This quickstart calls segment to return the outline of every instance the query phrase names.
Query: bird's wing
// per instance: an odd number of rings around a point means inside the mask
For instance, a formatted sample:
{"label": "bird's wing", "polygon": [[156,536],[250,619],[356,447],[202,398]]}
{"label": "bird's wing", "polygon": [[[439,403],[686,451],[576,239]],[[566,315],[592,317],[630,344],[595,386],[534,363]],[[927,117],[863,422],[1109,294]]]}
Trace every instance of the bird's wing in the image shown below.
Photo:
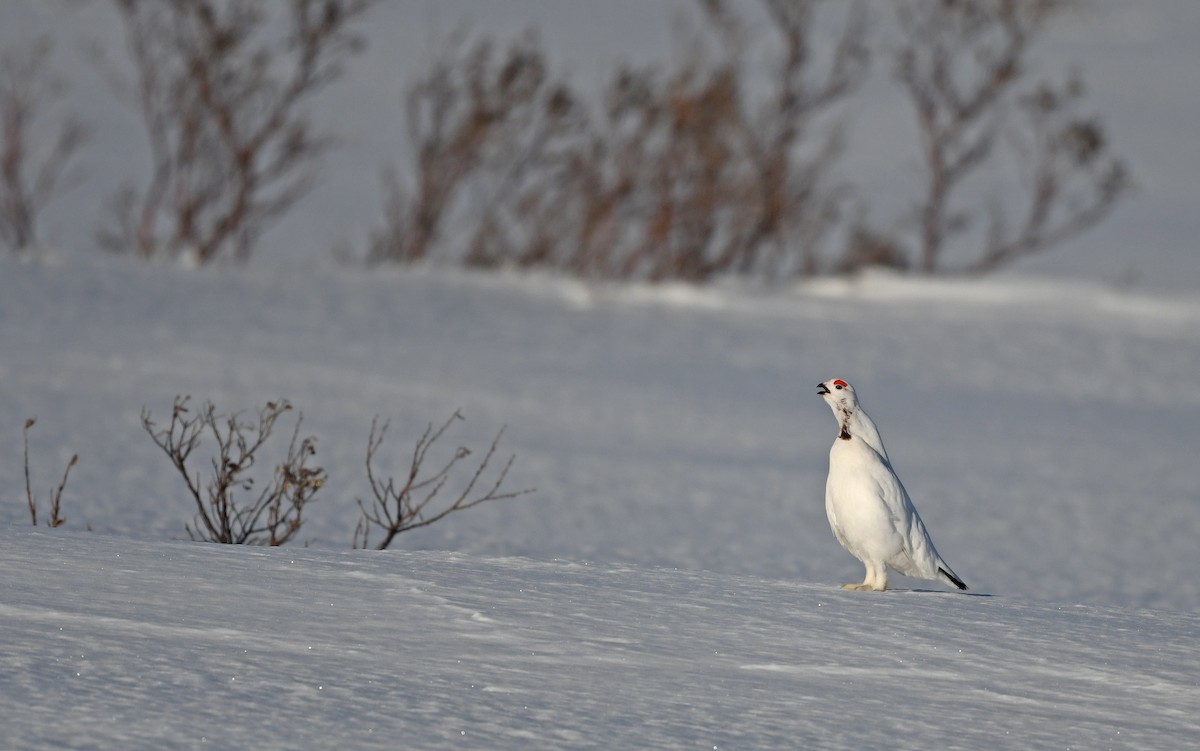
{"label": "bird's wing", "polygon": [[836,515],[834,508],[827,503],[826,505],[827,515],[831,528],[836,538],[843,548],[850,549],[850,545],[847,540],[842,526]]}
{"label": "bird's wing", "polygon": [[877,462],[872,462],[871,471],[879,488],[880,497],[887,509],[894,530],[903,542],[902,555],[910,566],[904,566],[902,561],[893,561],[892,565],[902,573],[930,577],[936,574],[937,555],[924,524],[903,485],[889,463],[876,453]]}
{"label": "bird's wing", "polygon": [[859,409],[853,416],[852,420],[853,428],[852,433],[858,436],[890,466],[890,459],[884,446],[877,427],[873,421],[865,411]]}
{"label": "bird's wing", "polygon": [[886,507],[895,527],[898,532],[904,530],[905,520],[916,513],[906,491],[888,461],[875,447],[864,441],[869,459],[866,463],[866,471],[877,488],[879,496]]}

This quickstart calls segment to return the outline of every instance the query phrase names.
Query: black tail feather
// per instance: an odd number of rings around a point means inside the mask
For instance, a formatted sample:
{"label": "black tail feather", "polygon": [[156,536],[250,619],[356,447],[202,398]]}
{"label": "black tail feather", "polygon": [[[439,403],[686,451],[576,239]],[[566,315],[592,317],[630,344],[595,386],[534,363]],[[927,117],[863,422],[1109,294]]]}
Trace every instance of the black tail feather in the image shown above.
{"label": "black tail feather", "polygon": [[939,566],[938,571],[959,589],[962,590],[967,590],[968,588],[966,584],[954,574],[945,568]]}

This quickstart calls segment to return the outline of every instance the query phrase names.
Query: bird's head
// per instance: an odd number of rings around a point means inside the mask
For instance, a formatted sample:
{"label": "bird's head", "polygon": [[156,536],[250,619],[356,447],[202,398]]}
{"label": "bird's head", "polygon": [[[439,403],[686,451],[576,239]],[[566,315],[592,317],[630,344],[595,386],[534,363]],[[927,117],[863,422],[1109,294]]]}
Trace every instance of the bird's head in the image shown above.
{"label": "bird's head", "polygon": [[832,378],[818,384],[818,391],[824,400],[831,408],[840,421],[857,410],[858,404],[854,388],[846,381],[839,378]]}

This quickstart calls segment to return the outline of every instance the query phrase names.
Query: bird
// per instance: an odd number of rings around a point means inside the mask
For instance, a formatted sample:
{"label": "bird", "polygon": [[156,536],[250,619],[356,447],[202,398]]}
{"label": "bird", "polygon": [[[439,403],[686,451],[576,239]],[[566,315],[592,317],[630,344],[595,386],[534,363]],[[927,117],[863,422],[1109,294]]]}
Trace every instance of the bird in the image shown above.
{"label": "bird", "polygon": [[826,511],[832,531],[841,545],[865,565],[866,572],[863,583],[842,585],[849,590],[884,591],[888,587],[888,568],[909,577],[944,581],[964,591],[968,587],[938,553],[924,524],[892,465],[875,424],[862,408],[851,384],[839,377],[818,383],[818,392],[831,408],[839,424],[839,432],[830,451],[826,493]]}

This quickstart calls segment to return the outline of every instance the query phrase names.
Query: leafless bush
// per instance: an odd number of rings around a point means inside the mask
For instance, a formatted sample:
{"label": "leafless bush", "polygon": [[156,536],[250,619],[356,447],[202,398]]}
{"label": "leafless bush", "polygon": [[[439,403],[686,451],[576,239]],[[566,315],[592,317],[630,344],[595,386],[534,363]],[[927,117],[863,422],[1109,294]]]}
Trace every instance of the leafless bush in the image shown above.
{"label": "leafless bush", "polygon": [[[1043,82],[1028,88],[1027,53],[1040,32],[1068,0],[909,0],[895,6],[905,40],[897,61],[897,78],[913,104],[922,141],[927,180],[918,210],[918,268],[928,274],[946,269],[942,259],[950,242],[978,227],[979,251],[958,270],[975,273],[989,271],[1023,256],[1041,252],[1093,226],[1107,216],[1129,187],[1128,173],[1121,160],[1111,156],[1103,128],[1098,120],[1079,114],[1084,91],[1082,79],[1074,74],[1062,87]],[[962,201],[966,181],[990,167],[995,169],[1002,158],[1013,159],[1021,168],[1020,200],[1015,208],[996,198],[991,203]],[[1003,151],[1005,133],[1012,148]]]}
{"label": "leafless bush", "polygon": [[371,259],[410,262],[427,258],[442,229],[456,210],[470,217],[466,248],[456,260],[480,266],[550,267],[589,277],[704,280],[721,273],[756,273],[770,278],[814,273],[822,267],[817,248],[835,218],[842,191],[829,180],[830,167],[840,151],[840,131],[832,127],[821,137],[814,136],[815,124],[859,84],[867,62],[863,5],[850,5],[835,47],[819,67],[812,46],[816,0],[762,0],[778,50],[764,93],[750,92],[753,41],[741,14],[723,0],[700,1],[702,28],[689,45],[691,54],[665,74],[653,69],[619,69],[608,86],[599,112],[591,113],[574,91],[550,75],[546,57],[532,36],[519,41],[499,60],[487,38],[464,50],[461,39],[406,98],[409,144],[414,156],[416,177],[408,186],[392,173],[384,227],[372,243]]}
{"label": "leafless bush", "polygon": [[504,430],[500,431],[462,490],[447,503],[440,503],[438,496],[449,480],[454,467],[471,455],[470,449],[458,447],[446,462],[430,474],[422,476],[427,454],[454,422],[464,419],[457,410],[443,425],[436,429],[430,424],[416,444],[407,474],[399,483],[390,475],[385,481],[377,475],[374,465],[376,455],[382,444],[388,428],[388,422],[379,424],[378,417],[372,420],[367,449],[366,466],[373,496],[370,506],[358,499],[361,516],[355,530],[353,544],[356,549],[369,547],[371,530],[379,530],[384,536],[374,547],[379,550],[386,549],[398,534],[434,523],[455,512],[465,510],[486,502],[517,497],[534,491],[530,489],[513,492],[501,491],[501,487],[515,458],[511,455],[486,492],[475,493],[476,489],[496,451]]}
{"label": "leafless bush", "polygon": [[113,201],[113,222],[99,231],[100,244],[112,250],[131,250],[144,257],[187,255],[203,265],[225,255],[241,261],[249,258],[261,234],[311,188],[315,163],[331,144],[330,138],[316,133],[302,108],[304,101],[338,76],[345,58],[361,49],[363,43],[349,27],[378,0],[294,0],[286,5],[290,28],[282,38],[272,35],[269,13],[281,7],[261,0],[113,0],[123,20],[137,77],[137,100],[152,155],[151,177],[140,189],[128,185]]}
{"label": "leafless bush", "polygon": [[447,218],[468,192],[489,193],[480,203],[492,206],[523,173],[545,167],[554,142],[580,124],[573,97],[563,84],[550,80],[547,64],[535,37],[531,34],[514,44],[498,62],[491,41],[485,38],[467,50],[461,32],[451,40],[449,53],[436,60],[428,74],[405,94],[406,133],[414,156],[415,185],[408,189],[394,169],[385,172],[386,226],[373,238],[370,260],[412,262],[426,259]]}
{"label": "leafless bush", "polygon": [[[298,438],[303,416],[298,416],[284,460],[275,467],[265,487],[255,496],[253,492],[256,482],[251,473],[258,459],[258,453],[272,433],[278,419],[293,407],[285,400],[269,402],[257,412],[256,420],[244,420],[241,415],[218,416],[214,406],[206,401],[195,414],[188,409],[190,397],[176,397],[169,424],[161,429],[152,421],[150,412],[144,409],[141,416],[143,427],[180,473],[198,510],[193,522],[185,527],[192,540],[232,544],[282,545],[292,539],[302,527],[304,509],[325,482],[325,470],[308,466],[308,462],[315,454],[315,437]],[[205,483],[189,462],[193,453],[206,435],[215,441],[216,453],[210,460],[211,475]],[[247,493],[245,501],[239,498],[240,493]]]}
{"label": "leafless bush", "polygon": [[[14,46],[0,51],[0,244],[15,252],[29,251],[38,245],[37,217],[47,204],[71,183],[69,167],[75,154],[88,138],[89,131],[77,117],[68,115],[55,127],[46,128],[43,122],[46,109],[56,103],[64,94],[65,86],[50,70],[49,61],[52,49],[48,40],[43,38],[26,47]],[[38,136],[48,132],[55,135],[43,138]]]}
{"label": "leafless bush", "polygon": [[[68,463],[58,486],[51,494],[50,517],[47,521],[47,526],[56,528],[67,522],[61,511],[61,499],[71,471],[78,461],[78,455],[73,455]],[[24,473],[27,505],[31,516],[31,522],[33,526],[37,526],[37,503],[31,487],[31,475],[29,457],[28,430],[36,424],[36,418],[30,418],[25,421],[23,432],[24,442]]]}

